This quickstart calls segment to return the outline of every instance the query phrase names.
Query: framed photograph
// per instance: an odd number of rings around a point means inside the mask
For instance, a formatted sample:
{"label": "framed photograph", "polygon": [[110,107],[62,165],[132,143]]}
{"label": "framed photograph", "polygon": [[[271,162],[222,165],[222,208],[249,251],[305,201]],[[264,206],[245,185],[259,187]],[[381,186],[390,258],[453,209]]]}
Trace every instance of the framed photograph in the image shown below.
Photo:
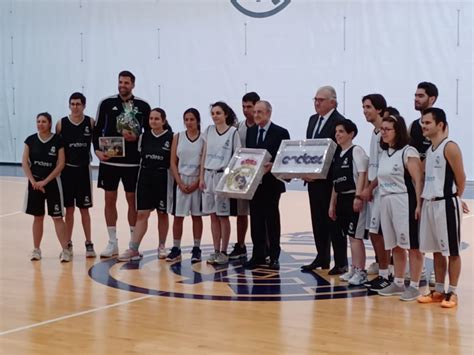
{"label": "framed photograph", "polygon": [[270,161],[271,157],[267,150],[261,149],[240,148],[235,152],[223,174],[216,188],[216,192],[221,195],[231,198],[244,199],[251,200],[262,179],[264,172],[264,164]]}
{"label": "framed photograph", "polygon": [[99,147],[101,151],[105,153],[110,157],[125,157],[125,142],[124,137],[99,137]]}
{"label": "framed photograph", "polygon": [[325,139],[286,140],[282,141],[271,171],[273,175],[280,179],[304,178],[319,179],[326,179],[337,145],[332,139]]}

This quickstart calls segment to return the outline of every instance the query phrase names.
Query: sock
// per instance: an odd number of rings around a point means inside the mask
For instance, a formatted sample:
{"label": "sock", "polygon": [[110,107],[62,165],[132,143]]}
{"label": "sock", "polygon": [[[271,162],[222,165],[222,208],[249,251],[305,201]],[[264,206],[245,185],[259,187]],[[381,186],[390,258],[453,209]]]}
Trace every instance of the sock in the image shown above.
{"label": "sock", "polygon": [[455,286],[449,285],[448,289],[448,293],[456,293],[456,290],[457,286]]}
{"label": "sock", "polygon": [[404,278],[396,278],[395,276],[394,280],[394,284],[395,282],[396,286],[401,287],[405,286],[404,285]]}
{"label": "sock", "polygon": [[382,278],[388,279],[389,275],[389,270],[387,269],[379,269],[379,276],[384,277]]}
{"label": "sock", "polygon": [[117,240],[116,233],[116,226],[108,226],[107,229],[109,237],[109,241],[115,241]]}
{"label": "sock", "polygon": [[135,242],[131,241],[129,243],[129,247],[131,250],[138,251],[140,243]]}
{"label": "sock", "polygon": [[444,283],[435,283],[435,291],[440,293],[444,293],[445,291],[444,287]]}
{"label": "sock", "polygon": [[130,234],[132,238],[134,233],[135,227],[135,226],[130,226]]}
{"label": "sock", "polygon": [[410,287],[412,287],[416,289],[419,289],[419,282],[411,281],[410,282]]}
{"label": "sock", "polygon": [[180,249],[181,241],[181,239],[173,239],[173,247],[178,247],[176,248]]}
{"label": "sock", "polygon": [[198,247],[199,248],[201,243],[201,239],[194,239],[194,247]]}

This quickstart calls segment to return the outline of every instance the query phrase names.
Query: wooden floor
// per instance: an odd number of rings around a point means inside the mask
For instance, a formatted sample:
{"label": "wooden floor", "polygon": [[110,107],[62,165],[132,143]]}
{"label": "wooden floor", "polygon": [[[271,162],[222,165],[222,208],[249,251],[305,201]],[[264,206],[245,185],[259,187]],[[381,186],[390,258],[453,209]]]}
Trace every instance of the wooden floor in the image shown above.
{"label": "wooden floor", "polygon": [[[224,268],[216,268],[200,263],[191,266],[188,252],[193,244],[188,220],[182,245],[186,252],[182,262],[174,265],[156,259],[156,216],[150,222],[150,230],[143,243],[145,258],[139,263],[118,264],[113,260],[85,259],[82,233],[77,213],[73,239],[75,247],[74,262],[60,265],[58,258],[60,247],[54,235],[52,222],[47,219],[42,247],[43,260],[31,263],[28,256],[32,248],[31,226],[32,218],[21,212],[26,181],[22,178],[2,177],[0,181],[1,202],[0,207],[1,254],[0,283],[0,354],[97,354],[166,353],[229,354],[233,353],[286,354],[340,353],[441,354],[474,354],[474,349],[473,214],[465,215],[463,223],[463,271],[458,291],[460,303],[457,309],[442,309],[436,305],[421,305],[368,294],[363,288],[350,289],[325,273],[303,274],[298,270],[301,264],[312,259],[315,251],[310,230],[309,208],[305,192],[292,191],[283,195],[281,202],[282,228],[282,266],[279,274],[267,270],[245,271],[236,263]],[[93,237],[98,253],[102,250],[107,241],[103,210],[103,192],[95,190],[95,206],[93,210]],[[119,204],[119,240],[122,251],[127,246],[129,237],[125,216],[125,203],[122,195]],[[203,246],[206,255],[211,248],[210,227],[206,219]],[[474,202],[469,200],[470,208],[474,210]]]}

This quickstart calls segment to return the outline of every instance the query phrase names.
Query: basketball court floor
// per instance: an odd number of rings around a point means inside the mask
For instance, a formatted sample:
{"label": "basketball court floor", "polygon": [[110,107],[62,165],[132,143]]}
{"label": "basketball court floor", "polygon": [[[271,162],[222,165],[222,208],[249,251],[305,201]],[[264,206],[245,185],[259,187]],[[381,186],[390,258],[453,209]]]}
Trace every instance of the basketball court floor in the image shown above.
{"label": "basketball court floor", "polygon": [[[186,219],[183,240],[183,261],[171,264],[157,258],[157,239],[156,216],[152,217],[141,249],[146,256],[139,262],[117,263],[115,259],[86,259],[83,235],[78,211],[73,237],[74,257],[73,262],[61,264],[58,258],[60,249],[51,220],[45,218],[45,229],[42,245],[43,260],[34,262],[29,260],[32,243],[31,228],[32,218],[22,212],[26,178],[0,176],[0,251],[0,354],[130,354],[134,353],[207,354],[313,354],[317,353],[406,354],[474,354],[474,348],[474,257],[473,247],[474,213],[465,214],[463,220],[463,268],[458,292],[460,303],[456,309],[443,309],[436,305],[421,305],[414,302],[404,303],[393,297],[384,298],[368,292],[364,287],[350,287],[323,271],[301,274],[299,266],[312,260],[315,255],[307,196],[304,191],[289,191],[282,196],[280,207],[282,223],[282,245],[281,268],[278,272],[266,269],[244,270],[238,261],[227,266],[213,267],[204,262],[191,265],[190,256],[192,238],[190,221]],[[103,191],[95,189],[92,216],[93,242],[98,253],[106,246],[107,236],[103,212]],[[126,203],[120,190],[118,234],[121,252],[128,246],[129,233],[126,221]],[[202,250],[204,259],[212,249],[209,221],[205,218]],[[231,242],[235,242],[235,219],[232,219]],[[373,251],[367,243],[369,263],[373,261]],[[468,200],[469,208],[474,212],[474,200]],[[431,255],[427,255],[427,268],[431,268]],[[170,231],[167,248],[173,243]],[[248,235],[248,248],[252,244]]]}

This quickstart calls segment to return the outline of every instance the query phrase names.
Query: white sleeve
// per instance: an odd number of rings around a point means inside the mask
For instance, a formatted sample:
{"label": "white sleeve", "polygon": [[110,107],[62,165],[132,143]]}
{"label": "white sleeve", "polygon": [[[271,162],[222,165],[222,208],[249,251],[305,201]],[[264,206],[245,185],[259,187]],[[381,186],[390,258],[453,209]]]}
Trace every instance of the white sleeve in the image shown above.
{"label": "white sleeve", "polygon": [[408,146],[405,151],[404,154],[404,164],[406,165],[408,161],[408,158],[412,157],[420,159],[420,155],[416,148],[412,147],[413,146]]}
{"label": "white sleeve", "polygon": [[355,146],[353,149],[353,162],[355,166],[356,171],[359,172],[366,172],[368,169],[369,158],[363,149],[359,146]]}
{"label": "white sleeve", "polygon": [[209,129],[212,127],[213,127],[213,125],[209,125],[205,130],[205,131],[201,133],[201,136],[205,143],[207,143]]}

